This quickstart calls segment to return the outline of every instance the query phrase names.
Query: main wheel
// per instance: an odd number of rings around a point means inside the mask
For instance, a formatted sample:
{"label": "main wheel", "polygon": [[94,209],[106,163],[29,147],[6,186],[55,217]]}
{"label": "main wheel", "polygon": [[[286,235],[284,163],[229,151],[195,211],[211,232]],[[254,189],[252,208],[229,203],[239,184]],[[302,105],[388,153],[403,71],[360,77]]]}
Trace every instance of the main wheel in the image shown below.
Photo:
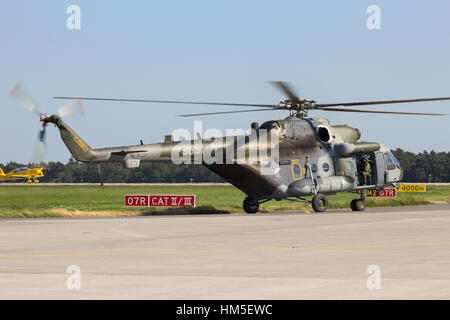
{"label": "main wheel", "polygon": [[315,195],[312,200],[312,206],[314,211],[317,212],[325,212],[327,208],[328,204],[328,200],[326,195],[322,194],[318,193],[320,194]]}
{"label": "main wheel", "polygon": [[365,200],[361,199],[353,199],[351,202],[351,207],[352,211],[364,211],[366,209],[366,205],[367,205]]}
{"label": "main wheel", "polygon": [[359,199],[353,199],[351,202],[350,206],[352,211],[357,211],[355,204],[355,202]]}
{"label": "main wheel", "polygon": [[259,204],[257,199],[250,197],[246,197],[243,202],[243,208],[246,213],[251,214],[255,213],[257,212],[259,208]]}

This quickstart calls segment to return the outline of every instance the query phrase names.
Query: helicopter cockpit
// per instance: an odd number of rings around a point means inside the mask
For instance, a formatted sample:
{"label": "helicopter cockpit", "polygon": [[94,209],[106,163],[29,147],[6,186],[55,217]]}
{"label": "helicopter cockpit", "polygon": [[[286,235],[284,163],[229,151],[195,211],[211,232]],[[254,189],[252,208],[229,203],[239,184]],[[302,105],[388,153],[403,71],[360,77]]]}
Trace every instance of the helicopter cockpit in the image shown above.
{"label": "helicopter cockpit", "polygon": [[386,184],[394,183],[400,181],[402,177],[402,169],[399,162],[388,148],[387,149],[384,145],[380,150],[375,152],[362,154],[356,156],[356,162],[358,181],[358,185],[374,185],[381,187]]}
{"label": "helicopter cockpit", "polygon": [[384,154],[386,162],[386,169],[388,170],[392,170],[397,168],[401,169],[401,166],[399,162],[392,153],[392,152],[388,151],[390,152],[385,152]]}
{"label": "helicopter cockpit", "polygon": [[20,168],[15,169],[11,172],[16,173],[18,173],[26,171],[31,169],[27,168],[28,167],[22,167]]}
{"label": "helicopter cockpit", "polygon": [[384,151],[386,150],[383,150],[383,154],[385,162],[385,183],[393,183],[398,182],[402,179],[402,175],[403,171],[399,162],[395,157],[390,150]]}

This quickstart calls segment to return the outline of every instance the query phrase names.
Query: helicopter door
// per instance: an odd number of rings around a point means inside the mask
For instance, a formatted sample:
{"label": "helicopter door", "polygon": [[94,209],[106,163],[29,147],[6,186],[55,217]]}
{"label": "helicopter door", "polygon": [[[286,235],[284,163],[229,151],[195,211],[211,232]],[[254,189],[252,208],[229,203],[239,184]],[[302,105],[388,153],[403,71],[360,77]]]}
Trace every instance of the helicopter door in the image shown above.
{"label": "helicopter door", "polygon": [[376,168],[376,175],[377,179],[375,184],[378,186],[383,186],[385,182],[385,174],[386,166],[384,157],[382,152],[375,152]]}
{"label": "helicopter door", "polygon": [[299,160],[291,160],[291,164],[292,174],[294,180],[299,180],[303,179],[303,169]]}

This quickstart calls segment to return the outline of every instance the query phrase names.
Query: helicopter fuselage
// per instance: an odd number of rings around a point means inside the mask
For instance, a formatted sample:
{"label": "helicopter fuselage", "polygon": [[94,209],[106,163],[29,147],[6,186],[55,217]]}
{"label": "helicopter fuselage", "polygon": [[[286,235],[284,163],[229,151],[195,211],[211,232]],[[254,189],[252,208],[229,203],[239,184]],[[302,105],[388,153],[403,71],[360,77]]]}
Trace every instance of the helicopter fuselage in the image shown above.
{"label": "helicopter fuselage", "polygon": [[[284,199],[311,203],[314,210],[321,212],[326,210],[328,203],[327,195],[345,191],[360,190],[361,198],[352,200],[350,207],[355,211],[362,211],[366,209],[365,190],[369,188],[383,188],[391,185],[396,186],[402,178],[402,168],[388,148],[376,142],[359,142],[361,134],[359,130],[345,125],[331,125],[326,118],[308,118],[308,113],[314,111],[421,116],[447,116],[441,113],[362,109],[358,107],[365,106],[441,101],[449,101],[450,97],[444,97],[323,103],[318,103],[314,100],[301,98],[289,83],[281,81],[274,81],[270,83],[280,90],[287,99],[276,104],[167,100],[90,97],[68,97],[58,96],[53,98],[75,100],[58,109],[58,115],[49,116],[41,114],[28,95],[17,84],[9,95],[18,99],[25,108],[39,115],[43,126],[39,136],[39,145],[44,146],[45,128],[48,123],[53,123],[59,128],[62,139],[74,158],[83,162],[120,162],[125,168],[137,168],[141,162],[169,161],[176,164],[191,163],[203,165],[248,195],[243,204],[244,210],[248,213],[257,213],[260,203],[274,199],[279,200]],[[252,122],[250,134],[236,135],[230,134],[226,137],[213,137],[206,139],[198,135],[196,139],[181,136],[181,141],[168,138],[163,143],[145,144],[135,145],[118,147],[93,149],[62,121],[60,117],[85,113],[80,100],[98,101],[202,105],[253,108],[244,110],[224,111],[177,115],[183,117],[193,117],[252,112],[281,110],[288,111],[290,116],[282,120],[267,121],[260,126]],[[304,199],[307,195],[313,195],[312,200]]]}
{"label": "helicopter fuselage", "polygon": [[[360,130],[345,125],[333,126],[325,118],[305,118],[289,117],[285,119],[265,122],[251,135],[179,141],[167,141],[162,143],[134,145],[118,147],[93,149],[74,132],[57,116],[49,116],[47,121],[55,123],[59,129],[63,140],[75,159],[84,162],[120,162],[125,168],[137,168],[141,162],[169,161],[181,163],[197,163],[203,165],[257,201],[274,199],[279,200],[291,197],[298,198],[319,193],[327,195],[339,192],[370,188],[381,188],[398,183],[401,179],[402,171],[398,162],[387,147],[375,142],[359,142]],[[261,156],[261,140],[268,150],[265,157]],[[214,159],[205,159],[205,152]],[[366,161],[370,168],[364,172]],[[277,156],[273,157],[275,148],[277,148]]]}

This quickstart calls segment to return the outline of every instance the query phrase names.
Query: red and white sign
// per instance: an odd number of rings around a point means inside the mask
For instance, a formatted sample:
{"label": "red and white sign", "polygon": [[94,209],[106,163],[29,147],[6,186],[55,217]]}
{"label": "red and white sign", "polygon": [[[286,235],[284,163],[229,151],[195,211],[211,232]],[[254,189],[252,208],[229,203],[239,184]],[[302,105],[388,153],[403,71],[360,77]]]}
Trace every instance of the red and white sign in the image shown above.
{"label": "red and white sign", "polygon": [[124,198],[124,206],[127,207],[149,207],[149,195],[125,195]]}
{"label": "red and white sign", "polygon": [[396,197],[397,195],[397,191],[396,189],[388,188],[390,189],[385,188],[387,189],[368,189],[366,195],[369,197]]}
{"label": "red and white sign", "polygon": [[124,195],[124,203],[125,207],[195,207],[196,203],[196,195]]}

